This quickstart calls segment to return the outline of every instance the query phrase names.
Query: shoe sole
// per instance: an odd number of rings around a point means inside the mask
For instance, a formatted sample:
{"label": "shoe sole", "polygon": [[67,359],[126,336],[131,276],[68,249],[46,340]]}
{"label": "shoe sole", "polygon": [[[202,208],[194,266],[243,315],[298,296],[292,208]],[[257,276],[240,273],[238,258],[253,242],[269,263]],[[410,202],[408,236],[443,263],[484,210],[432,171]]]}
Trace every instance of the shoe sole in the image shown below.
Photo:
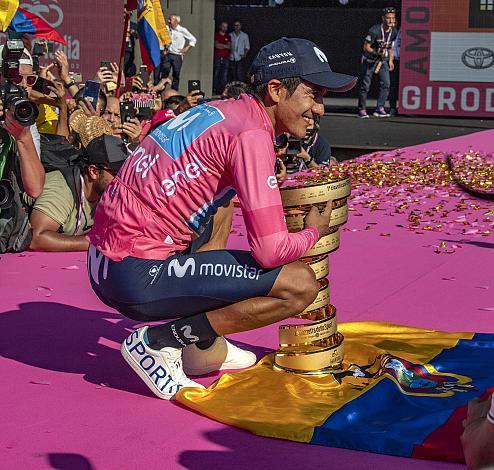
{"label": "shoe sole", "polygon": [[381,115],[374,113],[373,116],[380,118],[387,118],[391,116],[389,115]]}
{"label": "shoe sole", "polygon": [[186,375],[199,376],[211,373],[216,371],[229,370],[234,370],[245,369],[250,367],[256,364],[257,358],[254,362],[249,364],[223,364],[219,367],[210,367],[202,369],[192,369],[184,367],[184,371]]}
{"label": "shoe sole", "polygon": [[158,398],[166,400],[170,400],[174,399],[175,394],[172,395],[163,393],[155,386],[154,382],[150,382],[148,375],[143,371],[141,367],[137,362],[132,356],[128,350],[125,341],[124,341],[121,346],[120,350],[123,357],[126,362],[143,381],[146,385]]}

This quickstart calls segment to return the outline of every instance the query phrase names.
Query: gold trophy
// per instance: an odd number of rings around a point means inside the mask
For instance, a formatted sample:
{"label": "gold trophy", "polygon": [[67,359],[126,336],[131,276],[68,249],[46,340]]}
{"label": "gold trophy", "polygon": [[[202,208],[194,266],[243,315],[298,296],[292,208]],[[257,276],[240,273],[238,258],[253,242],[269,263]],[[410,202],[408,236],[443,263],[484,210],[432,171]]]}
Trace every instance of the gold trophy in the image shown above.
{"label": "gold trophy", "polygon": [[314,204],[320,211],[324,208],[328,200],[332,200],[332,211],[330,221],[330,232],[319,240],[301,259],[314,271],[319,284],[319,292],[312,304],[303,312],[295,317],[294,323],[279,326],[279,342],[280,348],[276,351],[274,365],[275,369],[293,373],[313,375],[331,373],[341,367],[344,354],[344,337],[337,330],[336,309],[330,302],[329,282],[326,278],[329,272],[329,254],[338,248],[340,239],[339,226],[345,223],[348,217],[347,199],[350,194],[351,186],[349,177],[336,175],[327,170],[313,170],[308,177],[293,181],[281,189],[281,193],[287,226],[290,233],[304,229],[304,218]]}

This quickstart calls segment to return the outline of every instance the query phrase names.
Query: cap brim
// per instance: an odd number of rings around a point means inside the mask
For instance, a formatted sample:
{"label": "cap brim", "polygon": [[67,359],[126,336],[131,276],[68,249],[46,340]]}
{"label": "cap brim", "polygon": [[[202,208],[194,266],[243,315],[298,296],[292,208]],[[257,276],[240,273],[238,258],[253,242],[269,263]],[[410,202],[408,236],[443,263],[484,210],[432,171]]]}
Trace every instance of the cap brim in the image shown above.
{"label": "cap brim", "polygon": [[345,92],[351,89],[356,85],[357,81],[357,77],[352,76],[344,74],[333,72],[320,72],[320,73],[305,75],[301,78],[313,84],[323,87],[328,88],[329,91],[336,92]]}

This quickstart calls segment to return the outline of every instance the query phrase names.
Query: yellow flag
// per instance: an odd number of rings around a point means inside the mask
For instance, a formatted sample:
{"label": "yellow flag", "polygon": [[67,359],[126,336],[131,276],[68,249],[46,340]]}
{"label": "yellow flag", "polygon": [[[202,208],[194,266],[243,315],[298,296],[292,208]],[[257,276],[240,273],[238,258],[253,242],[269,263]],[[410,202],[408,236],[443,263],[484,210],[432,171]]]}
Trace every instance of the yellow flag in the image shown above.
{"label": "yellow flag", "polygon": [[19,0],[0,0],[0,31],[6,31],[12,20],[19,6]]}
{"label": "yellow flag", "polygon": [[153,9],[158,38],[161,46],[170,44],[171,40],[166,23],[166,21],[162,9],[161,5],[160,0],[152,0]]}

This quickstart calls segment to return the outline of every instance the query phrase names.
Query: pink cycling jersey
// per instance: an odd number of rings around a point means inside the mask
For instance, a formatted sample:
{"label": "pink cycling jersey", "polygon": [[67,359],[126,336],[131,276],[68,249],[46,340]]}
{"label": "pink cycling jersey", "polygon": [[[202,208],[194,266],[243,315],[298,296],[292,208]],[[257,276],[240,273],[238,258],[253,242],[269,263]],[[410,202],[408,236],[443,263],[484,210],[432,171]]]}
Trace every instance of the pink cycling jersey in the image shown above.
{"label": "pink cycling jersey", "polygon": [[97,207],[93,227],[88,237],[91,243],[106,256],[115,261],[119,261],[128,256],[147,259],[165,259],[169,256],[186,250],[191,241],[199,235],[220,206],[228,202],[237,193],[246,225],[249,243],[253,257],[264,268],[283,265],[298,259],[315,244],[319,237],[318,230],[313,227],[294,233],[288,233],[284,217],[279,190],[274,172],[275,160],[272,123],[262,105],[253,97],[242,95],[239,99],[213,102],[192,108],[160,126],[143,140],[105,191]]}

